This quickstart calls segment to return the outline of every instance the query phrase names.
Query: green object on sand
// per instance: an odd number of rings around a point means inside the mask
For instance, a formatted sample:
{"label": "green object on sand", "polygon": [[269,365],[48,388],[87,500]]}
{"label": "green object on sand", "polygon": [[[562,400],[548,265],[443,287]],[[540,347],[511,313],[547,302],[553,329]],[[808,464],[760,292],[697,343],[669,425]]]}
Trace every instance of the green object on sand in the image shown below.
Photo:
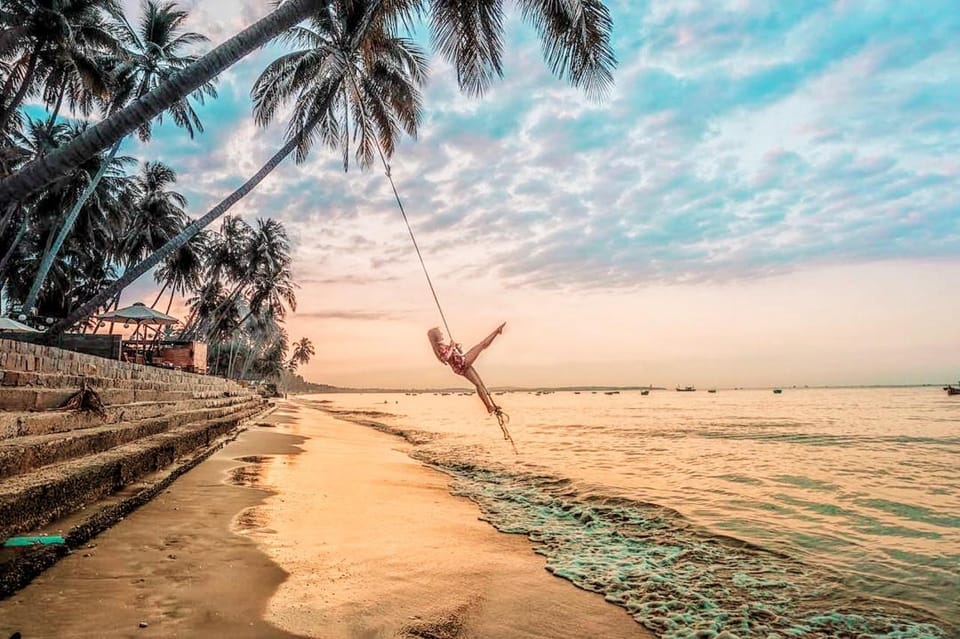
{"label": "green object on sand", "polygon": [[6,540],[3,545],[5,547],[24,547],[36,545],[58,545],[65,544],[65,539],[61,536],[26,536],[24,537],[13,537]]}

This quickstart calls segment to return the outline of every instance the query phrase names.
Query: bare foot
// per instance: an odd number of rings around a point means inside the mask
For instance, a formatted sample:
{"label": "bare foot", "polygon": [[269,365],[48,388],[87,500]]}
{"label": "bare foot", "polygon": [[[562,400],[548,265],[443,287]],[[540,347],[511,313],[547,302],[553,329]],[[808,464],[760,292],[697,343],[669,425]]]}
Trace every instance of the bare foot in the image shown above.
{"label": "bare foot", "polygon": [[504,321],[496,330],[496,334],[500,335],[502,333],[506,323]]}

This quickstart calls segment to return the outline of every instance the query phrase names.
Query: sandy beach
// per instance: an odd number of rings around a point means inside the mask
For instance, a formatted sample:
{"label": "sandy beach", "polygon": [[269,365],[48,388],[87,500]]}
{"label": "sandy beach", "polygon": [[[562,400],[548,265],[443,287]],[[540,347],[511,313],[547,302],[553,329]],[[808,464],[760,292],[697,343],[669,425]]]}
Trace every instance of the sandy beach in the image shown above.
{"label": "sandy beach", "polygon": [[449,494],[447,477],[408,458],[404,440],[337,419],[293,400],[178,481],[161,496],[94,540],[93,547],[67,557],[15,596],[0,603],[0,636],[19,631],[25,637],[640,637],[650,636],[621,609],[548,573],[526,538],[499,533],[479,519],[474,503]]}

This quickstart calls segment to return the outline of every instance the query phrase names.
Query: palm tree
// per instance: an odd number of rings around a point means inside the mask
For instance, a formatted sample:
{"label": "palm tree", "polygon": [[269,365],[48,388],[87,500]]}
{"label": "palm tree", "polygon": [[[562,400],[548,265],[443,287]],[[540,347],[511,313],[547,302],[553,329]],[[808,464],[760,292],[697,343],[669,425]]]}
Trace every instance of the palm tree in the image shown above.
{"label": "palm tree", "polygon": [[[246,293],[242,299],[248,310],[236,325],[242,329],[252,316],[267,316],[281,322],[286,315],[286,307],[296,310],[295,286],[290,268],[292,260],[289,253],[289,241],[285,230],[279,222],[269,220],[258,220],[256,229],[250,236],[243,252],[245,268],[239,279],[233,300]],[[222,323],[222,317],[217,317],[209,332],[214,333]],[[231,353],[228,375],[232,373],[233,358]]]}
{"label": "palm tree", "polygon": [[[120,231],[139,191],[137,185],[127,175],[124,168],[132,159],[117,156],[108,162],[105,157],[98,155],[85,163],[78,172],[56,183],[39,195],[32,198],[21,212],[29,231],[23,239],[16,259],[2,265],[2,276],[10,276],[9,268],[16,272],[8,280],[14,291],[13,297],[25,302],[38,263],[53,243],[62,212],[85,190],[91,175],[101,172],[105,175],[77,215],[75,232],[58,260],[53,263],[44,302],[38,304],[39,290],[26,308],[43,307],[51,314],[63,314],[74,308],[76,302],[69,295],[86,277],[87,272],[93,273],[101,264],[107,266],[116,258]],[[57,124],[50,129],[42,120],[29,120],[24,136],[18,136],[18,145],[26,155],[40,155],[67,142],[82,130],[82,126]],[[90,292],[90,287],[81,287],[84,292]]]}
{"label": "palm tree", "polygon": [[[189,17],[188,11],[179,9],[176,3],[147,0],[143,6],[143,14],[137,28],[131,26],[122,12],[118,14],[121,41],[124,46],[122,53],[108,60],[114,80],[112,110],[133,102],[197,61],[198,57],[184,51],[209,42],[208,38],[202,34],[182,30]],[[212,79],[199,86],[196,90],[177,100],[166,110],[158,114],[157,121],[162,122],[164,113],[169,113],[177,126],[186,129],[192,139],[195,132],[203,132],[203,125],[188,98],[192,98],[203,104],[206,97],[217,98],[217,93]],[[138,135],[143,142],[151,138],[151,122],[147,121],[137,128]]]}
{"label": "palm tree", "polygon": [[123,230],[120,251],[122,258],[129,263],[137,263],[162,246],[181,231],[188,219],[183,209],[188,202],[181,193],[169,189],[177,180],[176,173],[169,167],[159,162],[146,162],[135,180],[138,192],[132,215],[127,219]]}
{"label": "palm tree", "polygon": [[[113,114],[67,148],[42,163],[32,163],[15,175],[0,181],[0,201],[19,201],[75,166],[84,158],[112,145],[215,77],[240,59],[330,4],[333,0],[285,0],[273,12],[216,48],[127,107]],[[472,94],[480,94],[501,74],[504,6],[501,1],[451,0],[368,0],[367,21],[407,19],[432,9],[431,25],[435,42],[441,54],[456,65],[460,87]],[[526,21],[537,29],[547,61],[553,72],[593,95],[601,95],[612,83],[612,70],[617,63],[609,42],[612,25],[608,10],[602,0],[516,0]]]}
{"label": "palm tree", "polygon": [[[56,148],[68,142],[70,131],[68,125],[60,125],[50,128],[41,121],[27,118],[22,128],[10,129],[7,133],[7,146],[3,147],[5,160],[14,167],[31,159],[41,157]],[[4,247],[2,258],[0,258],[0,282],[5,282],[10,261],[26,235],[30,225],[30,206],[9,206],[2,219],[3,224],[0,230],[0,239],[7,239],[6,231],[10,223],[19,221],[15,232]]]}
{"label": "palm tree", "polygon": [[[322,58],[323,45],[348,60],[375,58],[383,52],[378,44],[386,38],[402,41],[391,34],[398,20],[408,20],[416,12],[434,8],[432,26],[439,51],[457,65],[459,85],[470,94],[482,93],[501,72],[502,7],[499,2],[483,11],[471,0],[323,0],[323,10],[313,13],[312,30],[294,30],[289,39],[319,49],[311,56],[299,56],[303,71],[315,71],[317,86],[300,84],[285,71],[282,57],[261,76],[257,118],[262,122],[272,118],[271,103],[279,103],[296,94],[298,98],[285,145],[249,180],[158,252],[126,273],[114,285],[50,329],[57,332],[72,325],[148,270],[249,193],[295,150],[302,162],[314,136],[321,135],[326,143],[344,143],[350,127],[346,121],[339,125],[339,113],[331,112],[336,106],[355,102],[354,117],[360,116],[357,153],[362,165],[370,161],[376,134],[396,136],[398,123],[406,128],[408,121],[391,115],[394,110],[414,105],[376,100],[369,105],[365,102],[386,86],[400,93],[395,74],[380,75],[377,62],[350,71],[348,64],[340,65],[341,82],[325,79],[325,74],[337,72],[336,54]],[[603,0],[519,0],[525,18],[539,30],[550,67],[558,74],[595,96],[610,86],[615,59],[609,45],[611,22]],[[148,121],[161,101],[161,91],[169,99],[203,77],[211,77],[247,53],[249,42],[259,42],[264,33],[274,29],[271,38],[310,14],[309,0],[288,0],[268,17],[205,56],[174,79],[179,87],[165,84],[123,111],[134,121]],[[62,170],[68,170],[70,161],[61,153],[48,163],[53,170],[26,167],[13,177],[0,181],[0,200],[8,192],[15,198]],[[119,118],[110,117],[98,134],[107,140],[123,129]],[[349,22],[336,28],[337,38],[315,33],[329,24],[330,16]],[[93,136],[75,149],[82,154],[100,144]],[[367,69],[376,71],[383,84],[359,74]],[[388,102],[391,116],[385,120],[377,102]],[[397,68],[398,59],[385,54],[383,65]],[[387,154],[393,148],[390,139],[379,140]],[[457,11],[448,10],[453,4],[461,8]],[[409,57],[403,64],[410,65],[414,59]]]}
{"label": "palm tree", "polygon": [[170,296],[165,312],[169,314],[174,298],[178,294],[185,295],[190,291],[201,289],[204,266],[211,235],[207,232],[201,232],[192,238],[189,242],[172,253],[156,270],[154,275],[157,282],[164,284],[151,307],[155,307],[166,290],[170,287]]}
{"label": "palm tree", "polygon": [[[102,90],[104,86],[103,80],[93,59],[93,54],[114,49],[115,40],[105,19],[106,14],[118,11],[120,6],[114,0],[6,0],[0,10],[0,25],[3,29],[3,35],[0,39],[0,57],[16,57],[16,73],[12,73],[4,84],[0,98],[0,130],[2,130],[26,97],[37,89],[38,72],[44,76],[45,102],[55,105],[54,112],[58,112],[64,96],[82,108],[91,105],[89,97],[81,97],[87,88]],[[14,75],[19,82],[18,88],[13,92]]]}
{"label": "palm tree", "polygon": [[[183,32],[181,26],[188,16],[188,12],[177,9],[174,3],[157,4],[154,0],[148,0],[144,6],[144,15],[141,20],[139,31],[130,26],[119,10],[114,13],[121,18],[121,39],[125,46],[120,56],[113,60],[114,90],[110,110],[114,111],[132,98],[140,98],[151,89],[196,61],[196,56],[183,53],[183,49],[207,41],[205,36],[192,32]],[[56,238],[40,265],[25,304],[25,308],[31,308],[52,264],[73,227],[80,210],[103,176],[101,172],[94,175],[66,218]],[[169,109],[176,124],[186,129],[192,138],[195,130],[202,131],[202,124],[185,96],[172,104]],[[207,82],[190,95],[202,103],[205,95],[217,96],[212,83]],[[141,139],[145,140],[150,138],[150,121],[142,124],[138,130]],[[118,152],[123,138],[115,142],[108,155],[106,166]]]}
{"label": "palm tree", "polygon": [[263,349],[261,354],[256,360],[253,367],[256,374],[265,378],[281,378],[282,374],[285,369],[286,353],[289,347],[287,332],[280,327],[276,333]]}
{"label": "palm tree", "polygon": [[[327,11],[312,20],[313,29],[296,29],[290,40],[304,45],[305,49],[285,57],[268,67],[254,89],[257,120],[267,124],[285,100],[297,96],[285,145],[256,175],[203,217],[191,224],[173,241],[139,265],[127,271],[112,288],[90,301],[90,310],[97,308],[118,291],[155,265],[182,242],[220,216],[250,191],[295,150],[297,161],[305,161],[314,137],[332,146],[343,145],[345,167],[348,162],[351,134],[350,119],[358,123],[353,132],[357,140],[356,155],[362,165],[369,165],[377,143],[388,153],[392,153],[401,128],[413,136],[420,118],[421,101],[419,87],[426,79],[426,58],[411,41],[391,35],[385,28],[386,23],[374,24],[370,21],[368,6],[365,2],[342,1],[331,4]],[[81,319],[79,311],[54,327],[69,326]],[[363,35],[369,40],[360,49],[352,43]],[[253,277],[251,270],[235,280]],[[253,265],[259,257],[253,256],[246,264]],[[305,81],[296,79],[297,74],[306,74]]]}
{"label": "palm tree", "polygon": [[307,337],[303,337],[293,345],[293,351],[289,363],[291,368],[294,370],[300,365],[307,365],[316,351],[312,343]]}
{"label": "palm tree", "polygon": [[248,335],[249,341],[244,358],[243,366],[236,379],[246,379],[248,373],[253,366],[265,356],[275,342],[286,335],[283,331],[280,320],[269,310],[250,318]]}

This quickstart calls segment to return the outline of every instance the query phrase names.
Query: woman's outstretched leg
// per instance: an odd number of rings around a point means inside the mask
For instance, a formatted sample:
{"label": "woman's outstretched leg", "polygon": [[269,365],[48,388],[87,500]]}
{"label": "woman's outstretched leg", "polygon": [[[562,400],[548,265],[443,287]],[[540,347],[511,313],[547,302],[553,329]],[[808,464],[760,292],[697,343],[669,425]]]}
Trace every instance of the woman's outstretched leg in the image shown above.
{"label": "woman's outstretched leg", "polygon": [[487,389],[476,371],[473,367],[469,367],[464,372],[464,376],[473,383],[481,400],[484,404],[488,413],[494,412],[498,408],[494,403]]}
{"label": "woman's outstretched leg", "polygon": [[479,343],[471,348],[464,356],[464,367],[470,367],[480,354],[484,350],[493,342],[496,337],[502,333],[505,323],[503,323],[483,340]]}

